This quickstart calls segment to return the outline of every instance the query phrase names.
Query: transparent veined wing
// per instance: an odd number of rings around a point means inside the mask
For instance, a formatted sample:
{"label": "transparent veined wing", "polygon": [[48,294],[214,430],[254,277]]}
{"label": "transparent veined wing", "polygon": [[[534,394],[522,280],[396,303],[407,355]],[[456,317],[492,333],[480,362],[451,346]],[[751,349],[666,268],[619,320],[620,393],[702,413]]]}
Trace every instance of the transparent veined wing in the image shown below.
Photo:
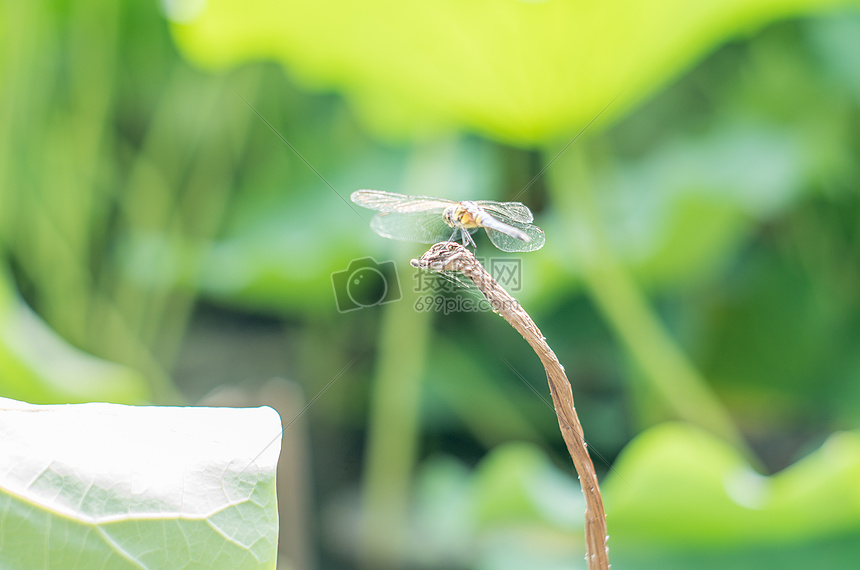
{"label": "transparent veined wing", "polygon": [[507,220],[524,223],[531,223],[533,220],[533,215],[530,209],[522,203],[518,202],[476,201],[479,206],[501,221],[507,223]]}
{"label": "transparent veined wing", "polygon": [[494,245],[500,250],[508,252],[526,252],[535,251],[543,247],[545,240],[545,234],[540,228],[532,224],[517,222],[513,220],[507,220],[505,223],[523,232],[529,237],[529,241],[525,241],[491,228],[485,228],[489,238]]}
{"label": "transparent veined wing", "polygon": [[370,190],[359,190],[352,193],[350,197],[353,202],[363,207],[384,212],[421,212],[438,209],[440,218],[443,209],[456,202],[449,200],[424,196],[413,196],[384,191]]}
{"label": "transparent veined wing", "polygon": [[[433,210],[424,212],[409,212],[389,211],[378,214],[371,220],[370,227],[380,236],[392,239],[432,244],[448,240],[456,231],[444,222],[441,210],[437,208]],[[472,233],[478,229],[474,228],[469,231]],[[461,230],[457,230],[456,240]]]}

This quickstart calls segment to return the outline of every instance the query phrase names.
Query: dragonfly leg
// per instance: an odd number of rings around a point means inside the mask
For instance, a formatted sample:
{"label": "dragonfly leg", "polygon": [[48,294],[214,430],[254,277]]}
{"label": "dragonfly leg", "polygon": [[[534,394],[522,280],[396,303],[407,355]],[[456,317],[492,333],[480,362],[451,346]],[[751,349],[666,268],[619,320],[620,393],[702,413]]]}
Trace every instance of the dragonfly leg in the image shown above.
{"label": "dragonfly leg", "polygon": [[469,231],[465,229],[461,228],[456,228],[449,239],[446,241],[454,242],[456,237],[459,231],[461,234],[462,244],[464,247],[473,246],[476,250],[476,244],[473,239]]}
{"label": "dragonfly leg", "polygon": [[476,252],[477,247],[475,242],[470,232],[465,229],[461,229],[462,235],[463,246],[465,247],[472,246]]}

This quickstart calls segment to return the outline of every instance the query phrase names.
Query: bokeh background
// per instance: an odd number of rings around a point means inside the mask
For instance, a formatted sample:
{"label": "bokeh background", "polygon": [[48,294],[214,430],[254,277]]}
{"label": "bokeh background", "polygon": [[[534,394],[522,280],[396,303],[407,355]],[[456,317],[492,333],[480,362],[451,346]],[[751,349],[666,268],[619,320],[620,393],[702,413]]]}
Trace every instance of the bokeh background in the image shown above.
{"label": "bokeh background", "polygon": [[[558,431],[541,365],[524,341],[493,313],[416,311],[415,271],[408,264],[424,247],[385,240],[368,229],[371,213],[349,204],[348,194],[361,187],[462,199],[521,200],[531,207],[548,240],[543,250],[522,255],[522,289],[516,293],[566,367],[606,500],[612,562],[622,568],[847,568],[860,566],[860,14],[855,1],[609,2],[486,0],[419,2],[166,0],[158,2],[41,1],[0,4],[0,395],[36,403],[99,401],[170,404],[276,405],[287,427],[280,469],[281,568],[392,568],[547,569],[583,567],[582,496]],[[399,285],[402,299],[339,313],[331,277],[366,256],[385,263],[385,279]],[[484,238],[478,253],[501,257]]]}

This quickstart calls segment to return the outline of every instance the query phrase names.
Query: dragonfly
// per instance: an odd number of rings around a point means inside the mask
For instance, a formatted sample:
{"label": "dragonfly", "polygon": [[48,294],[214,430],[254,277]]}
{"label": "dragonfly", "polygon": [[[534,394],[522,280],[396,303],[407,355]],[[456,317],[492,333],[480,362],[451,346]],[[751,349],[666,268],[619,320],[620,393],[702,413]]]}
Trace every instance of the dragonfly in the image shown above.
{"label": "dragonfly", "polygon": [[357,205],[381,212],[372,218],[370,226],[378,235],[391,239],[431,244],[446,241],[454,241],[459,235],[464,245],[476,246],[471,234],[484,227],[490,240],[498,249],[508,252],[528,252],[540,249],[545,244],[545,233],[533,223],[533,216],[529,208],[520,202],[474,201],[458,201],[424,196],[413,196],[378,190],[359,190],[351,194],[351,200]]}

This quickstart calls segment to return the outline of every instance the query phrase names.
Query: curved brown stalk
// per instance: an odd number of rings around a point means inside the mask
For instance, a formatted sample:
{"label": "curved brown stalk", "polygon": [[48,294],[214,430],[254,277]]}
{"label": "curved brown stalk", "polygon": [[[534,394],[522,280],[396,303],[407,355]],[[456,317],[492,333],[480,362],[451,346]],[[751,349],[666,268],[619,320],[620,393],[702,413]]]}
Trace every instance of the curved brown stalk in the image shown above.
{"label": "curved brown stalk", "polygon": [[562,435],[579,477],[586,502],[585,522],[586,558],[590,570],[605,570],[609,568],[605,513],[596,475],[593,464],[587,451],[582,428],[575,410],[571,386],[558,359],[533,321],[514,298],[510,296],[484,268],[469,250],[457,243],[445,242],[434,244],[421,258],[410,262],[415,267],[436,272],[445,271],[460,272],[473,281],[497,313],[512,325],[532,347],[540,359],[546,371],[549,386]]}

